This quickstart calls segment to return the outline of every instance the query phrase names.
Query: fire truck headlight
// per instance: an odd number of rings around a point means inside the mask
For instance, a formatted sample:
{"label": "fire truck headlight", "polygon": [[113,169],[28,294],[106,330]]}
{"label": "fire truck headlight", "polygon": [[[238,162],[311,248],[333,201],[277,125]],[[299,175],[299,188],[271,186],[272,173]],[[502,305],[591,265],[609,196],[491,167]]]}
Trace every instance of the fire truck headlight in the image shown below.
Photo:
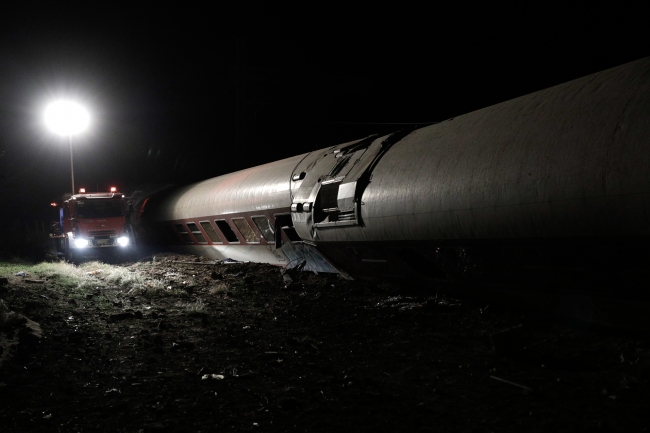
{"label": "fire truck headlight", "polygon": [[129,238],[126,236],[122,236],[117,239],[117,243],[121,246],[127,246],[129,243]]}
{"label": "fire truck headlight", "polygon": [[89,241],[86,239],[80,238],[78,238],[74,240],[76,248],[81,248],[86,247],[89,245]]}

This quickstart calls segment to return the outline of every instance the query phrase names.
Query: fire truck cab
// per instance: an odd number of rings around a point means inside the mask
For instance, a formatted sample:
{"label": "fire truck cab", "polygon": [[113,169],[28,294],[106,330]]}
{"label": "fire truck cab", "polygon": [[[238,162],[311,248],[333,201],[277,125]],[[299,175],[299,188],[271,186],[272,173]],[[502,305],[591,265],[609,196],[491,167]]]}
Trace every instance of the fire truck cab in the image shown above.
{"label": "fire truck cab", "polygon": [[85,193],[85,189],[80,189],[80,193],[63,198],[62,209],[60,216],[60,223],[61,231],[59,249],[64,252],[66,260],[73,261],[82,257],[104,250],[112,249],[116,252],[126,252],[134,243],[133,234],[129,222],[129,210],[126,206],[124,195],[112,187],[110,192]]}

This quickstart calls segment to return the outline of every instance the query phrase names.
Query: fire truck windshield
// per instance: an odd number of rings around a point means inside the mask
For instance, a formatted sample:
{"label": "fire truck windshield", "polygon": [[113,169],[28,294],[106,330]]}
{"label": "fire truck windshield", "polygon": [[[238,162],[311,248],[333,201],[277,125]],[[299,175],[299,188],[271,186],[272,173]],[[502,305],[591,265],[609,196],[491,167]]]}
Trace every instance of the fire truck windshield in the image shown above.
{"label": "fire truck windshield", "polygon": [[76,213],[78,218],[103,218],[118,217],[123,215],[123,208],[121,200],[112,200],[91,199],[87,200],[76,200]]}

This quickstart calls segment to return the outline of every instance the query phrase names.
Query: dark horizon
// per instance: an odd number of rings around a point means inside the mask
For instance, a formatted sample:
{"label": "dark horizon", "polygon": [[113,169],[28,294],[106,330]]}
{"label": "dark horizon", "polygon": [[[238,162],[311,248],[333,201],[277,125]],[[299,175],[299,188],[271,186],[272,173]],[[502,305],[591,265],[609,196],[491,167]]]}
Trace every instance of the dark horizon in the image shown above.
{"label": "dark horizon", "polygon": [[41,117],[46,101],[66,96],[86,105],[94,121],[88,131],[73,139],[76,186],[93,190],[116,186],[126,193],[143,184],[194,182],[377,133],[382,134],[401,129],[404,123],[425,123],[441,121],[650,55],[642,26],[608,17],[586,22],[568,14],[562,18],[541,16],[520,22],[505,18],[501,11],[475,11],[473,15],[439,11],[434,21],[412,10],[405,21],[397,24],[390,10],[371,20],[323,16],[323,22],[293,20],[277,11],[268,16],[261,10],[240,27],[227,12],[216,18],[205,11],[172,11],[162,14],[145,9],[124,13],[102,11],[100,15],[70,14],[52,7],[35,17],[12,20],[0,30],[0,146],[0,193],[11,206],[11,217],[47,212],[47,204],[71,189],[68,142],[46,130]]}

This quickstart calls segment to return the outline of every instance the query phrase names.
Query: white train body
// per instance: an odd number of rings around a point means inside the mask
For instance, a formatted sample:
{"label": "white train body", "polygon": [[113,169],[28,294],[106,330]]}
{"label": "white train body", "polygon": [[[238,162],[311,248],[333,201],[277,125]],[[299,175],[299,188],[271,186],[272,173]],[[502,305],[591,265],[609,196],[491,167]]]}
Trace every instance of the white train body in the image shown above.
{"label": "white train body", "polygon": [[556,273],[571,268],[581,275],[610,264],[628,276],[639,272],[644,259],[640,258],[650,231],[650,57],[428,126],[338,145],[189,185],[141,203],[141,226],[150,236],[163,237],[181,250],[211,257],[273,263],[287,267],[306,259],[308,269],[373,278],[478,278],[497,283],[507,283],[513,278],[539,278],[534,268],[547,268]]}

